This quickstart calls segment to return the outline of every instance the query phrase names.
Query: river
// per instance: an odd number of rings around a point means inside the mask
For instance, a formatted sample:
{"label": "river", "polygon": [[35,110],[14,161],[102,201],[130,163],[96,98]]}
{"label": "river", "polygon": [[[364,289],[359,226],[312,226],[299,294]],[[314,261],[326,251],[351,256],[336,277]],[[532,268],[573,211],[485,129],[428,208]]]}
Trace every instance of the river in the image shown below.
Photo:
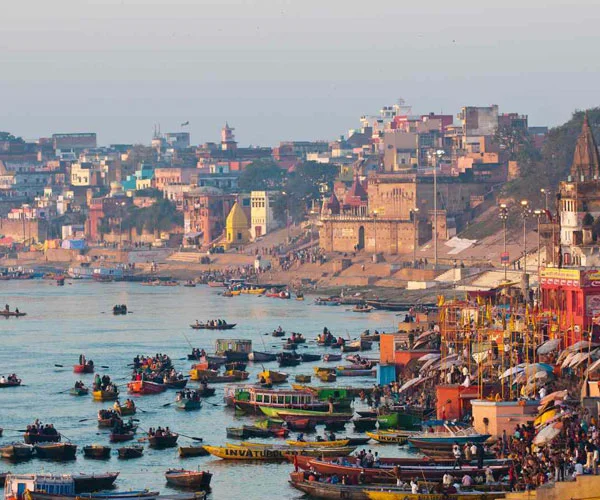
{"label": "river", "polygon": [[[311,341],[326,326],[336,335],[356,337],[365,329],[392,331],[399,318],[392,312],[353,313],[350,306],[326,307],[313,305],[313,298],[307,296],[305,301],[284,300],[246,295],[230,298],[222,298],[216,288],[148,287],[133,283],[101,283],[68,280],[63,288],[44,280],[0,281],[0,302],[27,313],[26,317],[0,320],[0,374],[17,373],[25,385],[0,390],[0,426],[5,429],[1,442],[21,441],[22,434],[9,429],[22,429],[36,418],[53,425],[66,437],[78,445],[77,459],[68,463],[34,460],[18,464],[0,462],[0,472],[88,472],[121,471],[116,487],[121,490],[148,488],[169,492],[163,474],[169,468],[201,469],[213,472],[211,499],[242,498],[298,498],[303,495],[287,485],[291,464],[227,462],[211,457],[179,459],[177,449],[153,450],[146,446],[143,458],[124,461],[117,459],[114,444],[111,459],[104,461],[84,459],[82,448],[89,443],[108,444],[108,430],[97,428],[97,410],[112,404],[95,402],[89,397],[75,397],[58,392],[68,390],[79,377],[91,386],[93,375],[76,375],[71,371],[80,353],[109,368],[97,371],[122,382],[131,374],[128,365],[136,354],[167,353],[177,369],[187,373],[191,363],[184,359],[191,350],[187,340],[212,354],[216,338],[250,338],[255,350],[279,351],[283,340],[263,335],[281,325],[287,332],[301,332]],[[217,395],[207,399],[200,411],[186,412],[161,406],[174,400],[175,391],[136,398],[136,404],[146,412],[138,412],[140,430],[162,425],[191,436],[203,437],[205,444],[226,444],[226,427],[252,422],[252,417],[237,417],[230,409],[222,407],[223,385],[215,384]],[[189,328],[190,322],[219,318],[239,324],[234,330],[227,332],[196,331]],[[396,446],[374,444],[370,448],[386,456],[403,454]],[[283,369],[289,373],[312,374],[316,362]],[[112,316],[113,304],[127,304],[131,313],[125,316]],[[342,378],[339,385],[374,383],[374,379]],[[325,353],[323,349],[308,341],[305,352]],[[251,382],[262,367],[249,364]],[[191,440],[181,437],[178,444],[190,444]],[[347,424],[347,434],[353,434],[352,426]],[[378,356],[377,351],[371,351],[368,356]]]}

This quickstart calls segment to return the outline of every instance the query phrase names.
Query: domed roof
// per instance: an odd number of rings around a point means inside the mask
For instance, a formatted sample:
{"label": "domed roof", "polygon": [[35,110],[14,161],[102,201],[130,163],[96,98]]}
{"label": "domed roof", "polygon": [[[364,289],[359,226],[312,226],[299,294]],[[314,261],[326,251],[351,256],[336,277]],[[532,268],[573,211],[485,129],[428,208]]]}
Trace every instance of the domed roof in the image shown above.
{"label": "domed roof", "polygon": [[226,226],[229,228],[248,228],[248,223],[247,218],[243,210],[237,201],[233,206],[226,220]]}
{"label": "domed roof", "polygon": [[346,194],[344,198],[344,204],[352,206],[359,206],[368,201],[368,195],[363,186],[359,181],[357,176],[354,181],[350,189]]}

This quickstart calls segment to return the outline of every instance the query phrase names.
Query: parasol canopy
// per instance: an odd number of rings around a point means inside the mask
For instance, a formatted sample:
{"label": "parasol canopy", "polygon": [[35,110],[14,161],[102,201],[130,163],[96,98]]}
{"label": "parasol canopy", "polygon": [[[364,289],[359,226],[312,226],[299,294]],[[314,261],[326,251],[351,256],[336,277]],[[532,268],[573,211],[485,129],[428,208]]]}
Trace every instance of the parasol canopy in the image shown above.
{"label": "parasol canopy", "polygon": [[550,353],[558,349],[560,345],[561,341],[560,339],[552,339],[545,342],[537,348],[537,353],[541,355],[549,354]]}
{"label": "parasol canopy", "polygon": [[558,422],[548,425],[540,430],[536,436],[533,441],[534,444],[540,446],[544,445],[550,442],[560,434],[562,427],[562,423]]}

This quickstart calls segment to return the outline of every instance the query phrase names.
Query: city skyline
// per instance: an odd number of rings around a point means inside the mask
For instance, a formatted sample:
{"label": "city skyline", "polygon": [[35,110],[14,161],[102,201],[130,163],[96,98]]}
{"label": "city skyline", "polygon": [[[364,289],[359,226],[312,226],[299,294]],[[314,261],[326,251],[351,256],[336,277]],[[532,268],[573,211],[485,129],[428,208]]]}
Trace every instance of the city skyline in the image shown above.
{"label": "city skyline", "polygon": [[531,125],[554,125],[565,122],[574,110],[595,106],[600,75],[593,63],[598,37],[593,29],[600,16],[600,6],[586,0],[564,5],[555,0],[544,3],[543,10],[513,1],[486,8],[472,0],[446,5],[436,2],[426,8],[384,0],[375,7],[364,4],[323,4],[315,1],[215,2],[192,0],[143,2],[139,0],[56,1],[50,5],[37,0],[13,4],[0,21],[0,53],[3,60],[1,128],[31,139],[56,132],[97,131],[100,144],[147,142],[157,122],[166,130],[178,130],[179,124],[189,120],[194,143],[218,137],[218,129],[227,120],[236,127],[242,144],[272,144],[289,139],[332,139],[357,125],[358,118],[402,97],[419,112],[457,113],[461,106],[499,104],[504,112],[518,111],[529,114]]}

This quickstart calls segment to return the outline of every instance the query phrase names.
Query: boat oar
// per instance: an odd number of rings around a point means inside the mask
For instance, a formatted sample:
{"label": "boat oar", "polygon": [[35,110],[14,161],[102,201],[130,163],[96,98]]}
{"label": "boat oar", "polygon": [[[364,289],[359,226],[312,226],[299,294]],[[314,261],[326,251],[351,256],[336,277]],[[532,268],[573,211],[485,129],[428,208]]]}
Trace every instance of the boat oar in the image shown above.
{"label": "boat oar", "polygon": [[54,364],[55,368],[56,367],[64,368],[64,365],[60,364]]}
{"label": "boat oar", "polygon": [[178,434],[180,435],[187,438],[197,441],[203,442],[203,439],[198,437],[189,436],[181,433]]}
{"label": "boat oar", "polygon": [[78,420],[78,422],[81,422],[79,423],[91,420],[94,420],[91,418],[85,418],[83,419]]}
{"label": "boat oar", "polygon": [[109,369],[109,366],[103,365],[101,365],[100,368],[107,369]]}
{"label": "boat oar", "polygon": [[69,389],[55,393],[58,394],[63,394],[70,391],[71,390],[69,387]]}
{"label": "boat oar", "polygon": [[163,404],[162,407],[167,407],[173,404],[173,402],[168,402],[170,403]]}

